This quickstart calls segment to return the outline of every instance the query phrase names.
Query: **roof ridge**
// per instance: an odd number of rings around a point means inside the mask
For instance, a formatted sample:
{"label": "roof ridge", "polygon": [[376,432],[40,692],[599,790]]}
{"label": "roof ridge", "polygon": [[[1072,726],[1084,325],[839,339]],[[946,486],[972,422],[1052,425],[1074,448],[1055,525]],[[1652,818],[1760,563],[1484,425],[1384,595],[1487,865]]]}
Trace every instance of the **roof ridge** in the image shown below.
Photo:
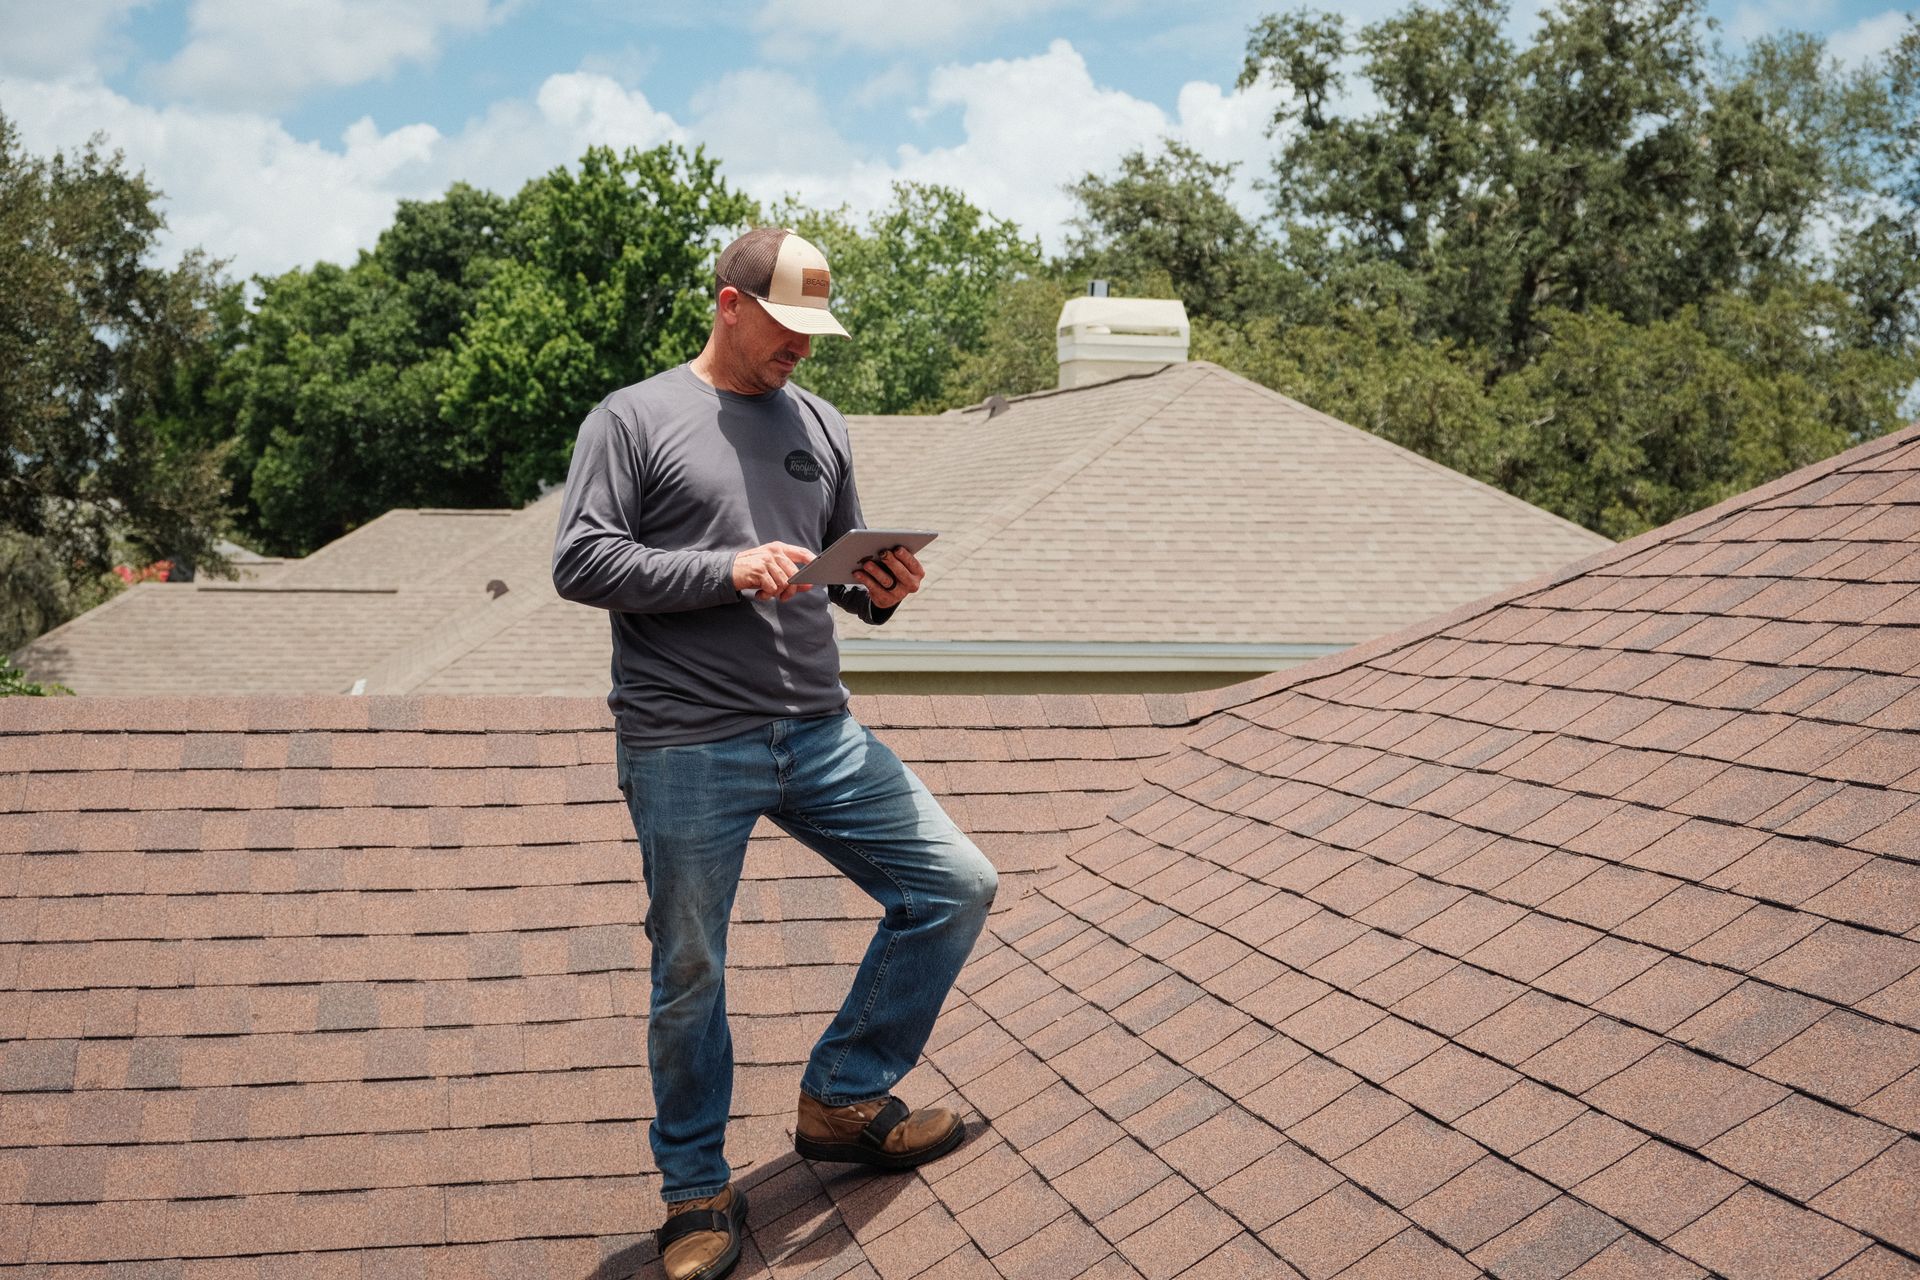
{"label": "roof ridge", "polygon": [[[519,599],[502,603],[499,597],[488,594],[486,598],[443,617],[432,629],[410,644],[388,652],[368,667],[362,693],[411,694],[429,679],[540,608],[559,597],[523,587]],[[514,594],[510,586],[504,594]]]}
{"label": "roof ridge", "polygon": [[847,420],[890,421],[905,420],[934,421],[987,412],[993,399],[1000,399],[1009,407],[1024,403],[1103,389],[1117,383],[1150,380],[1170,371],[1184,369],[1201,361],[1181,361],[1159,364],[1141,371],[1114,375],[1083,386],[1042,388],[1034,391],[1012,395],[993,394],[980,401],[965,405],[953,406],[937,412],[919,413],[844,413]]}
{"label": "roof ridge", "polygon": [[1625,559],[1825,478],[1834,472],[1881,453],[1920,440],[1920,421],[1783,475],[1775,479],[1514,586],[1401,629],[1283,671],[1219,689],[1193,691],[1186,696],[1193,721],[1272,695],[1303,682],[1319,679],[1432,638],[1437,633],[1548,588]]}
{"label": "roof ridge", "polygon": [[1061,459],[1031,483],[1018,489],[986,512],[982,518],[948,544],[949,550],[958,542],[959,558],[943,565],[941,571],[943,576],[951,575],[984,545],[1044,499],[1057,491],[1122,440],[1156,417],[1187,391],[1189,387],[1177,387],[1161,404],[1144,406],[1136,416],[1122,416],[1120,422],[1097,433],[1090,441]]}

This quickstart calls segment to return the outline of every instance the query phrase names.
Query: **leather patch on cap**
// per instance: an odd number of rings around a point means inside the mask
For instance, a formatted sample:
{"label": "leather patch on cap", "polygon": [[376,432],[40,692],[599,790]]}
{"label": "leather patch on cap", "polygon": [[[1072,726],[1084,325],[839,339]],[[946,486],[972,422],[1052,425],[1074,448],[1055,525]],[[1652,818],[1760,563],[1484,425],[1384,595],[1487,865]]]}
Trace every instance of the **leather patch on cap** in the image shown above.
{"label": "leather patch on cap", "polygon": [[802,269],[802,296],[826,298],[830,295],[830,274],[827,270],[817,269]]}

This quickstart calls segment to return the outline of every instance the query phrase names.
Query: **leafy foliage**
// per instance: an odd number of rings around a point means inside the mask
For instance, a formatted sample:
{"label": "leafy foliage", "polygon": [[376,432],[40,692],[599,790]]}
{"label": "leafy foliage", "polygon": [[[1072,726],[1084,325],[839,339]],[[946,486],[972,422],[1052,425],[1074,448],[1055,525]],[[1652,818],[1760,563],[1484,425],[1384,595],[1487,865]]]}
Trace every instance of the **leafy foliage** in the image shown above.
{"label": "leafy foliage", "polygon": [[522,503],[563,477],[578,419],[607,391],[689,358],[704,339],[711,296],[705,277],[725,229],[748,220],[754,206],[727,188],[710,158],[669,145],[649,151],[589,149],[575,173],[562,167],[532,182],[510,201],[460,184],[436,201],[402,202],[394,224],[349,268],[322,263],[261,282],[259,303],[240,317],[210,405],[230,411],[239,445],[232,475],[245,526],[267,550],[300,555],[397,506],[494,506]]}
{"label": "leafy foliage", "polygon": [[479,296],[469,323],[453,337],[451,367],[440,401],[445,421],[459,429],[489,465],[505,501],[524,502],[564,476],[582,413],[611,390],[680,363],[698,353],[711,322],[711,265],[726,237],[715,233],[749,221],[754,204],[726,187],[712,158],[669,145],[644,152],[589,148],[575,174],[560,168],[523,189],[513,208],[516,257],[500,264]]}
{"label": "leafy foliage", "polygon": [[966,354],[980,349],[999,289],[1027,278],[1041,268],[1041,248],[1011,223],[986,215],[954,188],[900,182],[893,187],[893,201],[862,227],[844,210],[814,212],[788,207],[778,219],[821,248],[834,268],[834,311],[851,334],[850,340],[825,339],[815,344],[813,355],[796,376],[803,384],[852,413],[916,413],[943,407],[952,399],[947,385]]}
{"label": "leafy foliage", "polygon": [[10,648],[103,599],[113,585],[106,572],[123,551],[144,562],[165,555],[215,573],[223,567],[215,548],[224,519],[219,447],[201,448],[175,440],[165,428],[178,367],[204,350],[213,330],[218,291],[215,265],[196,252],[169,270],[148,261],[163,221],[154,206],[159,194],[95,141],[74,156],[30,157],[20,147],[13,126],[0,115],[0,602],[0,651]]}
{"label": "leafy foliage", "polygon": [[0,697],[19,696],[48,696],[71,695],[73,691],[68,687],[55,683],[44,684],[33,681],[4,654],[0,654]]}
{"label": "leafy foliage", "polygon": [[1285,266],[1266,236],[1233,205],[1226,193],[1235,165],[1214,163],[1183,143],[1169,139],[1156,157],[1138,151],[1123,158],[1119,172],[1110,177],[1089,173],[1068,188],[1080,207],[1068,245],[1070,261],[1085,276],[1135,282],[1163,278],[1193,318],[1237,321],[1294,309],[1305,282]]}
{"label": "leafy foliage", "polygon": [[[1285,138],[1269,184],[1283,257],[1313,282],[1308,306],[1279,306],[1243,325],[1198,325],[1197,352],[1608,535],[1629,536],[1903,424],[1920,360],[1920,25],[1889,58],[1849,73],[1827,59],[1818,39],[1792,34],[1755,42],[1741,58],[1716,66],[1702,43],[1699,0],[1563,0],[1523,51],[1504,40],[1505,8],[1491,0],[1452,0],[1433,8],[1417,4],[1348,38],[1337,15],[1294,14],[1267,18],[1252,31],[1242,83],[1269,80],[1291,90],[1275,124]],[[1346,59],[1356,59],[1372,109],[1340,113]]]}

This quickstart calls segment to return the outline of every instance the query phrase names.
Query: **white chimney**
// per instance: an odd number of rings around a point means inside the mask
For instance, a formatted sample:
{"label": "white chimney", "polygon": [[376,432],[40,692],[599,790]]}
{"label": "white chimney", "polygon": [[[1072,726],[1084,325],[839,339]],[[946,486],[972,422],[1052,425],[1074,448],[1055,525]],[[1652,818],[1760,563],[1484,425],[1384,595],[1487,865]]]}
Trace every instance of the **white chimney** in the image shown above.
{"label": "white chimney", "polygon": [[1189,359],[1190,327],[1183,304],[1177,300],[1077,296],[1065,302],[1057,326],[1059,385],[1062,389],[1079,387]]}

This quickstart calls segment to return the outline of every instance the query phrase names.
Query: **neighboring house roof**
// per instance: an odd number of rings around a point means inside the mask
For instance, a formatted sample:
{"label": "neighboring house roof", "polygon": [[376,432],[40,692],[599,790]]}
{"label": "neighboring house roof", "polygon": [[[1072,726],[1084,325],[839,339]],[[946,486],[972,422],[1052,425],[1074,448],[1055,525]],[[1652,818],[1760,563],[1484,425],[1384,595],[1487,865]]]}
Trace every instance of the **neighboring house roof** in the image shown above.
{"label": "neighboring house roof", "polygon": [[[1346,646],[1484,595],[1608,545],[1602,537],[1207,363],[1193,362],[1081,389],[1019,397],[998,413],[982,407],[930,417],[855,417],[850,423],[868,523],[941,530],[926,553],[930,587],[881,630],[842,617],[839,632],[850,669],[874,651],[984,644],[1059,650],[1140,647],[1227,651],[1256,671]],[[142,588],[28,646],[21,666],[87,693],[274,688],[289,691],[413,692],[592,693],[607,687],[611,639],[604,614],[558,599],[548,575],[558,493],[517,512],[394,512],[209,608],[216,584]],[[328,597],[299,601],[290,592],[320,589],[386,593],[386,598]],[[155,656],[128,663],[134,635],[150,636]],[[345,616],[335,627],[317,631],[313,618],[331,607]],[[308,656],[306,637],[324,634],[326,653]],[[509,588],[498,600],[483,589],[492,580]]]}
{"label": "neighboring house roof", "polygon": [[990,417],[984,408],[920,419],[855,418],[853,423],[864,505],[872,518],[949,531],[925,555],[938,584],[887,624],[886,639],[1353,644],[1467,602],[1608,546],[1605,538],[1209,363],[1192,362],[1087,388],[1024,396]]}
{"label": "neighboring house roof", "polygon": [[468,615],[494,599],[485,584],[510,565],[522,581],[530,579],[516,551],[529,540],[511,537],[518,523],[552,519],[529,511],[410,509],[389,512],[300,560],[239,563],[237,581],[200,578],[187,584],[141,584],[36,639],[20,652],[20,664],[33,678],[58,681],[89,695],[148,693],[345,692],[392,656],[422,646],[434,653],[461,634]]}
{"label": "neighboring house roof", "polygon": [[[757,839],[732,938],[738,1113],[730,1145],[757,1207],[741,1275],[1090,1277],[1835,1276],[1914,1275],[1920,1231],[1920,427],[1858,449],[1506,593],[1294,671],[1212,693],[1142,698],[891,698],[856,703],[1008,871],[1001,902],[905,1094],[962,1106],[976,1121],[967,1147],[913,1174],[876,1178],[796,1161],[786,1133],[800,1065],[864,947],[871,909],[784,836]],[[0,784],[0,1260],[78,1277],[99,1261],[153,1260],[149,1275],[628,1275],[650,1260],[655,1184],[646,1145],[644,901],[603,708],[588,699],[10,699],[0,710],[12,772]]]}

